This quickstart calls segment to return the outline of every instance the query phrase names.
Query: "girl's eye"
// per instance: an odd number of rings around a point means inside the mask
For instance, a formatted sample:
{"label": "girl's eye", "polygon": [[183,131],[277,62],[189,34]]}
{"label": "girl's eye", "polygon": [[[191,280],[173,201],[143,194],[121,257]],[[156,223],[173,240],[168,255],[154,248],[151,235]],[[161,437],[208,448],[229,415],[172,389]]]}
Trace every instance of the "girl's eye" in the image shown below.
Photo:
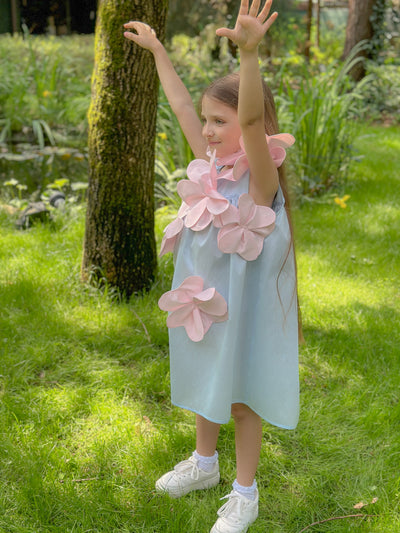
{"label": "girl's eye", "polygon": [[216,124],[220,125],[224,124],[224,121],[221,119],[217,119],[215,120]]}

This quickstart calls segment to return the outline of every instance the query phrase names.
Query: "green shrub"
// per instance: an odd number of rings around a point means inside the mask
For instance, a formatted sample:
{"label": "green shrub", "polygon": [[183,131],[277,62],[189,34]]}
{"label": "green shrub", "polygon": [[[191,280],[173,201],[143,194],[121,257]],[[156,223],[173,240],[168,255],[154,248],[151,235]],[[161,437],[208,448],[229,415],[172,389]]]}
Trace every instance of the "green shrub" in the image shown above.
{"label": "green shrub", "polygon": [[[281,130],[291,132],[296,139],[291,159],[297,190],[301,195],[314,196],[342,183],[346,176],[353,157],[353,143],[356,134],[354,118],[360,115],[361,93],[362,89],[369,81],[369,77],[353,87],[347,75],[355,63],[356,48],[347,61],[341,65],[334,63],[317,76],[310,72],[306,66],[302,68],[302,76],[297,80],[289,80],[287,84],[282,83],[277,97],[278,111]],[[282,74],[284,81],[286,75],[283,67]]]}
{"label": "green shrub", "polygon": [[[42,145],[51,141],[51,135],[56,136],[58,144],[65,142],[71,143],[72,138],[79,137],[86,133],[86,114],[90,99],[90,80],[93,62],[93,36],[85,37],[78,36],[66,37],[44,37],[32,36],[25,33],[25,35],[0,35],[0,137],[3,141],[16,135],[28,142],[35,140]],[[43,133],[42,140],[38,134]]]}
{"label": "green shrub", "polygon": [[363,108],[363,118],[369,120],[379,121],[387,119],[396,123],[400,123],[399,109],[400,111],[400,65],[390,64],[379,65],[370,61],[367,65],[367,71],[370,75],[369,79],[369,83],[363,86],[361,94],[363,98],[364,107]]}

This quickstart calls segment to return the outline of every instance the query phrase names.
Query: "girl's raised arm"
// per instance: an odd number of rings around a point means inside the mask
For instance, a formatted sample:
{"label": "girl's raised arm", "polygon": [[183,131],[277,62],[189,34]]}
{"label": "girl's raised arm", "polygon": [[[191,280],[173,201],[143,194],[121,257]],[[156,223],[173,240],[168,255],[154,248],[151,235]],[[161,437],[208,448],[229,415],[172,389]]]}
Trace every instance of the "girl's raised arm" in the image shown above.
{"label": "girl's raised arm", "polygon": [[258,62],[258,46],[267,31],[278,15],[276,12],[269,16],[272,0],[266,0],[264,7],[259,12],[260,0],[253,0],[249,9],[249,0],[242,0],[238,17],[234,29],[221,28],[216,31],[219,36],[226,36],[239,47],[240,55],[240,75],[238,117],[250,169],[250,179],[249,192],[257,204],[271,206],[279,185],[278,171],[270,155],[265,135],[264,114],[264,98],[261,77]]}
{"label": "girl's raised arm", "polygon": [[142,47],[151,51],[154,57],[159,78],[168,101],[196,158],[207,159],[206,151],[208,146],[202,135],[202,125],[197,113],[190,95],[182,81],[177,74],[172,64],[162,43],[158,40],[154,30],[144,23],[136,21],[130,21],[123,26],[128,30],[133,29],[136,33],[128,31],[123,34],[126,38],[133,41]]}

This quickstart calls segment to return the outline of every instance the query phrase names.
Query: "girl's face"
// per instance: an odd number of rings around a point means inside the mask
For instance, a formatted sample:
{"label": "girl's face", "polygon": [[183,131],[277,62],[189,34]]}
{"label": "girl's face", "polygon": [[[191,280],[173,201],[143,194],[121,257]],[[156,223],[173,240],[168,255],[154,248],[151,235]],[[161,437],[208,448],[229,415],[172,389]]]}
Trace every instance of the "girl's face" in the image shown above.
{"label": "girl's face", "polygon": [[202,134],[206,140],[211,151],[216,151],[216,157],[220,158],[228,156],[240,150],[239,140],[241,136],[241,132],[239,124],[236,110],[216,99],[204,96],[202,102],[202,110],[201,117],[203,124]]}

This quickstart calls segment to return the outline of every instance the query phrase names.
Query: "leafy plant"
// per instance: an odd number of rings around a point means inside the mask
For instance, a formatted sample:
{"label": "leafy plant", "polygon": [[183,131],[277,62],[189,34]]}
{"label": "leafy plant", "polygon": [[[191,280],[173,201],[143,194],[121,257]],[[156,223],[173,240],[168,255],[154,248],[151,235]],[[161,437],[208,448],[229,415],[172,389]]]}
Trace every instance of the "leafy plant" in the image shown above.
{"label": "leafy plant", "polygon": [[74,36],[62,38],[34,36],[25,31],[24,35],[0,36],[0,140],[9,142],[12,138],[29,142],[37,142],[41,145],[52,144],[54,139],[59,143],[67,142],[70,146],[72,138],[86,133],[86,115],[90,99],[90,80],[92,68],[93,46],[93,36],[84,37]]}
{"label": "leafy plant", "polygon": [[170,172],[174,172],[178,168],[186,168],[189,163],[193,158],[193,153],[180,127],[178,120],[167,102],[161,101],[158,107],[157,127],[158,131],[156,151],[158,159],[162,159],[164,164]]}
{"label": "leafy plant", "polygon": [[379,121],[383,119],[396,123],[400,121],[399,111],[400,107],[400,65],[388,64],[379,65],[372,61],[367,63],[367,71],[369,75],[369,83],[364,85],[361,90],[364,104],[362,114],[364,119]]}
{"label": "leafy plant", "polygon": [[82,181],[86,181],[87,171],[87,157],[86,152],[81,152],[75,148],[71,148],[52,146],[45,146],[41,149],[38,145],[21,144],[14,147],[3,146],[0,155],[0,176],[7,176],[7,181],[13,180],[26,186],[28,195],[36,194],[37,197],[42,192],[52,183],[62,180],[66,180],[73,183]]}
{"label": "leafy plant", "polygon": [[[342,66],[334,64],[318,76],[311,76],[306,67],[302,69],[302,77],[287,84],[282,84],[277,98],[281,130],[291,131],[296,139],[292,160],[293,170],[299,192],[303,195],[314,196],[339,184],[344,180],[353,157],[353,142],[356,134],[354,118],[360,114],[361,92],[362,87],[369,83],[369,78],[366,78],[356,86],[352,86],[347,74],[359,59],[355,56],[361,47],[356,47]],[[282,69],[283,79],[285,76],[284,69]]]}
{"label": "leafy plant", "polygon": [[156,175],[159,179],[155,182],[155,198],[158,205],[166,205],[170,206],[176,210],[178,210],[181,204],[181,199],[177,192],[177,184],[179,180],[184,178],[186,174],[186,168],[177,168],[171,173],[165,164],[158,158],[155,163],[155,169]]}

